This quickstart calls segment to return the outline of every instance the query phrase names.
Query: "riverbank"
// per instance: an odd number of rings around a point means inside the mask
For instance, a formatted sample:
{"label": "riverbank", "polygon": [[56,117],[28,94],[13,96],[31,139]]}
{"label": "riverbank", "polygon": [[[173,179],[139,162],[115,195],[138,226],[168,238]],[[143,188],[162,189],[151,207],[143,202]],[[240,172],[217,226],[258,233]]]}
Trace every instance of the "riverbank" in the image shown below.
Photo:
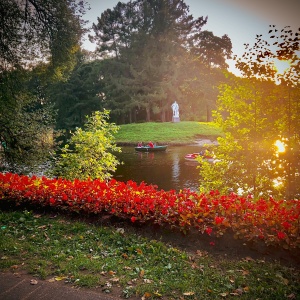
{"label": "riverbank", "polygon": [[121,125],[119,131],[116,135],[116,143],[121,146],[130,145],[135,145],[139,142],[147,143],[150,141],[155,142],[160,145],[164,144],[177,146],[178,145],[185,145],[202,143],[202,141],[206,141],[209,143],[216,143],[217,138],[222,135],[222,130],[216,126],[213,122],[196,122],[185,121],[177,123],[168,122],[162,123],[157,123],[153,122]]}

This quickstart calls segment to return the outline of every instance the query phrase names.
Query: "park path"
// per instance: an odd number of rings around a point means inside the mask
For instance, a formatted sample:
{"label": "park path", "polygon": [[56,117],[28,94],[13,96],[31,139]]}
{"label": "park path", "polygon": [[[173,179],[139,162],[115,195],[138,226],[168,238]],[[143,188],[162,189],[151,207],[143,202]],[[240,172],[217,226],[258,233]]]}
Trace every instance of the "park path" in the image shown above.
{"label": "park path", "polygon": [[7,272],[0,272],[0,300],[55,300],[59,299],[64,300],[118,300],[122,299],[118,297],[118,298],[93,291],[90,291],[86,289],[80,289],[65,285],[62,283],[53,282],[53,283],[43,280],[36,280],[33,276],[27,275],[20,275]]}

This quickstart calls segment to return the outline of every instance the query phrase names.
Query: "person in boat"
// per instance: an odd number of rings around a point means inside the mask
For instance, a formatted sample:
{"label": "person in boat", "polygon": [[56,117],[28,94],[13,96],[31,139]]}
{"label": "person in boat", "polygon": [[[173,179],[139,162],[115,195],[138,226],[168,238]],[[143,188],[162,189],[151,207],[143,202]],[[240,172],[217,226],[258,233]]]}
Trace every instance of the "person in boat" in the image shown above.
{"label": "person in boat", "polygon": [[152,141],[151,140],[148,144],[148,145],[150,148],[154,148],[154,145]]}
{"label": "person in boat", "polygon": [[137,146],[138,147],[143,147],[143,143],[141,142],[139,142]]}

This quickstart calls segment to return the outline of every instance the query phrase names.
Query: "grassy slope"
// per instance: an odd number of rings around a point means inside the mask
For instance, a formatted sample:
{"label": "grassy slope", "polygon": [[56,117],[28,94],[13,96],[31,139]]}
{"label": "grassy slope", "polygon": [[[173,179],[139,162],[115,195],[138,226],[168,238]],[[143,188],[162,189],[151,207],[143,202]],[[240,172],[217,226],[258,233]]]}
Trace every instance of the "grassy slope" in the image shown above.
{"label": "grassy slope", "polygon": [[196,138],[205,137],[216,138],[222,134],[222,132],[214,123],[194,122],[182,121],[184,122],[174,123],[170,122],[160,123],[148,122],[150,123],[138,123],[122,125],[121,124],[120,129],[116,136],[117,143],[122,144],[122,143],[135,144],[141,141],[146,142],[151,141],[162,144],[182,144],[194,142]]}
{"label": "grassy slope", "polygon": [[[0,210],[0,270],[19,272],[24,270],[39,278],[63,281],[86,287],[98,287],[98,290],[127,298],[138,295],[140,300],[144,294],[144,299],[228,299],[296,299],[300,295],[299,278],[299,270],[283,266],[277,263],[272,263],[248,258],[231,260],[226,257],[214,256],[204,251],[189,253],[158,241],[148,239],[129,232],[129,228],[125,227],[117,229],[112,226],[107,227],[86,222],[64,217],[35,214],[25,211],[8,212]],[[117,295],[113,289],[119,286]]]}

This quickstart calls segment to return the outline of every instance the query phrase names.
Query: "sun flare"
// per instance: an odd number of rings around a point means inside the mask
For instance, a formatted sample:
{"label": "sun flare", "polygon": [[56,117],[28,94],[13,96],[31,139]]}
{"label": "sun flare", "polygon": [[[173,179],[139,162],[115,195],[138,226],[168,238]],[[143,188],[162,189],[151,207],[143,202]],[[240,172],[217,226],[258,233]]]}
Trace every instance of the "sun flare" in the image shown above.
{"label": "sun flare", "polygon": [[285,148],[286,144],[279,140],[277,140],[274,145],[277,147],[277,151],[278,153],[282,153],[285,152],[286,149]]}
{"label": "sun flare", "polygon": [[274,58],[274,67],[277,73],[280,74],[284,74],[284,72],[290,68],[290,61],[284,60],[280,60],[276,58],[275,60]]}

